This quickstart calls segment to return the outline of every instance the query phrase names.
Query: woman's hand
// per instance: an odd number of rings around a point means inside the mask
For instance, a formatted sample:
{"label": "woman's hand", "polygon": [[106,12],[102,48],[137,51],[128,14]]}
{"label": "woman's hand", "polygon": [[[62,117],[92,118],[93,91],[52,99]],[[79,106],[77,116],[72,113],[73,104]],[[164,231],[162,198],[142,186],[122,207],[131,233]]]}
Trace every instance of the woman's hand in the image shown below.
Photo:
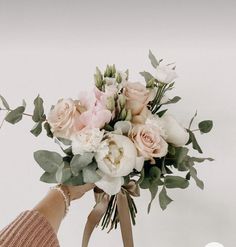
{"label": "woman's hand", "polygon": [[91,190],[95,187],[95,184],[90,184],[92,183],[78,186],[71,186],[67,185],[67,187],[69,191],[71,196],[71,200],[75,200],[80,198],[87,192]]}

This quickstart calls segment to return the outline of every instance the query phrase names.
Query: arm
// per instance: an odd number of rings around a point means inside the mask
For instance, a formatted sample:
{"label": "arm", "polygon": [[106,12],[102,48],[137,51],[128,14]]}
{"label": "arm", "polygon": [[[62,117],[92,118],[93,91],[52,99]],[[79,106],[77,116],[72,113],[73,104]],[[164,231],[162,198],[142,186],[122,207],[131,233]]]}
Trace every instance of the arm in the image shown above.
{"label": "arm", "polygon": [[[54,190],[50,190],[46,196],[32,209],[37,211],[46,217],[48,221],[51,225],[56,233],[57,233],[63,218],[64,217],[66,208],[64,199],[62,195],[59,191]],[[61,186],[66,195],[68,190],[70,194],[70,200],[75,200],[80,198],[88,191],[94,188],[95,184],[86,184],[82,186]]]}

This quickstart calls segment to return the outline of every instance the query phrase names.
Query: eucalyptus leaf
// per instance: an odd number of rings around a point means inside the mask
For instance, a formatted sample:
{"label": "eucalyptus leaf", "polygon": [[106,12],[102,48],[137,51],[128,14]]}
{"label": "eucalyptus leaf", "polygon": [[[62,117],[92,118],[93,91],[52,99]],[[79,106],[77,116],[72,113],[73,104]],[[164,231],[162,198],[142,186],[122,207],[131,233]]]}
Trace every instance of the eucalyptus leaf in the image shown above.
{"label": "eucalyptus leaf", "polygon": [[162,210],[165,210],[169,204],[173,201],[167,194],[167,192],[164,186],[163,187],[160,193],[159,194],[159,203]]}
{"label": "eucalyptus leaf", "polygon": [[45,150],[41,150],[34,152],[34,158],[35,160],[44,171],[51,173],[55,173],[61,164],[62,164],[63,160],[60,154],[58,154],[58,153]]}
{"label": "eucalyptus leaf", "polygon": [[55,173],[50,173],[47,172],[43,173],[44,174],[40,177],[40,181],[47,183],[57,183],[57,182],[56,178]]}
{"label": "eucalyptus leaf", "polygon": [[93,153],[83,153],[85,154],[81,155],[78,154],[73,157],[70,164],[73,175],[77,176],[80,170],[81,172],[81,170],[92,162],[94,155]]}
{"label": "eucalyptus leaf", "polygon": [[156,58],[151,51],[150,49],[149,52],[149,58],[153,67],[156,68],[157,68],[157,67],[159,64],[158,60]]}
{"label": "eucalyptus leaf", "polygon": [[68,146],[72,144],[72,141],[71,140],[60,137],[57,137],[57,139],[65,145]]}
{"label": "eucalyptus leaf", "polygon": [[52,138],[53,137],[53,133],[51,132],[51,128],[48,122],[45,122],[44,125],[44,129],[46,130],[47,134],[48,137]]}
{"label": "eucalyptus leaf", "polygon": [[150,178],[146,177],[144,177],[144,178],[140,183],[140,188],[144,189],[148,189],[150,186]]}
{"label": "eucalyptus leaf", "polygon": [[196,184],[199,188],[203,190],[204,189],[204,185],[203,181],[198,178],[197,175],[197,170],[193,167],[191,166],[189,169],[191,177],[195,180]]}
{"label": "eucalyptus leaf", "polygon": [[173,97],[175,98],[169,99],[169,101],[166,101],[168,102],[161,104],[164,105],[173,104],[179,102],[181,99],[181,97],[177,96]]}
{"label": "eucalyptus leaf", "polygon": [[24,106],[20,106],[15,109],[9,112],[5,118],[6,121],[12,124],[15,124],[21,120],[23,116],[24,110],[25,112],[25,108]]}
{"label": "eucalyptus leaf", "polygon": [[188,148],[184,147],[177,147],[179,148],[175,148],[175,156],[177,161],[177,165],[182,163],[185,159],[186,158],[189,151]]}
{"label": "eucalyptus leaf", "polygon": [[77,176],[72,176],[71,178],[64,182],[64,184],[68,185],[77,186],[82,185],[84,184],[82,171],[80,172],[79,172]]}
{"label": "eucalyptus leaf", "polygon": [[179,188],[184,189],[188,187],[189,185],[189,181],[186,179],[182,177],[178,176],[173,176],[167,175],[164,179],[165,186],[168,188]]}
{"label": "eucalyptus leaf", "polygon": [[70,179],[70,178],[72,175],[71,170],[68,164],[67,166],[65,162],[61,164],[58,169],[56,173],[56,179],[58,183],[63,183],[69,179]]}
{"label": "eucalyptus leaf", "polygon": [[10,110],[9,104],[7,102],[5,98],[1,95],[0,94],[0,98],[4,107],[8,110]]}
{"label": "eucalyptus leaf", "polygon": [[148,214],[150,212],[151,206],[151,205],[157,194],[158,190],[158,185],[153,183],[149,188],[149,190],[151,194],[151,200],[148,206]]}
{"label": "eucalyptus leaf", "polygon": [[210,161],[214,161],[214,159],[212,158],[208,158],[210,157],[206,158],[192,157],[190,157],[191,161],[201,163],[207,160]]}
{"label": "eucalyptus leaf", "polygon": [[190,136],[190,138],[192,145],[193,149],[197,150],[199,153],[203,153],[203,152],[197,141],[197,140],[193,132],[189,130],[187,130]]}
{"label": "eucalyptus leaf", "polygon": [[84,168],[83,169],[83,179],[85,183],[94,183],[98,182],[101,178],[101,177],[97,172],[97,165],[94,161],[93,163],[89,165]]}
{"label": "eucalyptus leaf", "polygon": [[32,128],[30,132],[35,136],[36,136],[36,137],[40,135],[42,131],[42,122],[41,121],[37,123],[35,123],[35,124],[33,128]]}
{"label": "eucalyptus leaf", "polygon": [[211,120],[207,120],[200,122],[198,125],[199,129],[201,132],[202,133],[206,133],[210,132],[213,127],[213,121]]}
{"label": "eucalyptus leaf", "polygon": [[44,111],[43,104],[43,100],[39,95],[35,98],[34,103],[34,110],[32,118],[34,122],[38,122],[44,118]]}
{"label": "eucalyptus leaf", "polygon": [[144,71],[142,72],[140,72],[140,76],[141,74],[144,78],[147,84],[151,79],[155,78],[148,72]]}
{"label": "eucalyptus leaf", "polygon": [[154,166],[152,166],[149,172],[150,180],[151,184],[159,182],[157,181],[160,180],[161,175],[161,171],[158,167]]}
{"label": "eucalyptus leaf", "polygon": [[163,110],[159,112],[155,113],[160,117],[161,117],[166,113],[168,109],[164,109],[166,110]]}

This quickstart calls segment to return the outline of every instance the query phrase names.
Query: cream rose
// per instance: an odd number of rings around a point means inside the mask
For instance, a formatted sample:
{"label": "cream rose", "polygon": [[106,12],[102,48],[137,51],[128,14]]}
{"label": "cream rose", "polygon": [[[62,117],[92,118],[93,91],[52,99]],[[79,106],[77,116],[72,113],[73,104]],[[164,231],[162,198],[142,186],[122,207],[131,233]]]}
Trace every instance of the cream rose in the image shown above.
{"label": "cream rose", "polygon": [[119,192],[124,181],[122,177],[129,174],[134,168],[141,171],[143,165],[143,161],[144,161],[142,157],[137,157],[137,151],[132,141],[127,137],[122,135],[114,134],[110,134],[101,144],[100,148],[95,155],[95,158],[97,162],[99,170],[103,173],[102,179],[96,183],[96,185],[110,195],[115,194]]}
{"label": "cream rose", "polygon": [[[80,114],[77,110],[76,107],[75,102],[71,99],[60,99],[50,112],[49,112],[47,120],[51,127],[52,134],[56,137],[61,137],[65,138],[70,139],[76,130],[75,126],[78,121]],[[77,127],[78,129],[78,124]]]}
{"label": "cream rose", "polygon": [[149,101],[153,100],[153,96],[154,97],[153,93],[142,84],[138,82],[130,83],[132,82],[126,82],[124,88],[124,92],[123,92],[126,97],[126,108],[131,110],[133,116],[134,115],[139,115],[142,111],[147,105]]}
{"label": "cream rose", "polygon": [[170,66],[164,65],[159,65],[158,67],[157,65],[156,72],[155,76],[156,78],[159,82],[165,83],[167,84],[172,82],[177,78],[177,74]]}
{"label": "cream rose", "polygon": [[104,135],[104,130],[101,130],[97,128],[90,129],[86,129],[86,128],[77,133],[72,139],[72,151],[74,155],[79,154],[83,155],[86,152],[95,152],[97,151],[102,140]]}
{"label": "cream rose", "polygon": [[146,160],[151,160],[151,163],[155,163],[155,162],[154,158],[158,158],[162,157],[166,155],[168,151],[168,145],[161,135],[158,128],[157,128],[153,125],[145,124],[147,125],[135,125],[131,131],[129,136],[131,138],[139,152],[139,154],[143,156]]}

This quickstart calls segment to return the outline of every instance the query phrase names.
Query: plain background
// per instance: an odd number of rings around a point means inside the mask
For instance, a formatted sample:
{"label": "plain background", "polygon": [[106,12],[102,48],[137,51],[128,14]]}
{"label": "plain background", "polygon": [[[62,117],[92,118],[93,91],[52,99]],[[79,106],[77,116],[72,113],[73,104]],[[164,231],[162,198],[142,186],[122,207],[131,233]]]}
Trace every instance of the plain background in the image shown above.
{"label": "plain background", "polygon": [[[23,98],[28,102],[27,112],[32,112],[32,102],[38,93],[44,98],[47,111],[60,97],[71,97],[76,98],[80,90],[93,87],[93,75],[96,66],[103,68],[109,63],[114,63],[121,69],[129,68],[131,81],[142,81],[142,77],[137,73],[143,70],[153,71],[147,57],[149,48],[160,58],[165,58],[167,62],[176,62],[179,77],[176,84],[176,88],[169,96],[181,95],[182,101],[169,109],[185,127],[197,108],[198,112],[197,122],[204,119],[214,119],[214,130],[208,135],[198,136],[206,156],[214,157],[216,161],[203,163],[198,166],[199,175],[205,182],[205,191],[198,190],[193,181],[187,190],[173,190],[168,193],[175,200],[163,213],[158,204],[158,199],[154,201],[151,213],[147,215],[147,204],[150,198],[149,192],[142,192],[142,196],[136,200],[139,211],[136,225],[133,229],[135,242],[135,246],[166,247],[204,247],[208,242],[218,241],[226,247],[235,246],[236,240],[235,230],[236,218],[236,163],[235,90],[236,76],[235,72],[236,50],[236,1],[190,1],[186,0],[172,1],[78,1],[24,0],[20,1],[0,0],[0,93],[7,98],[12,107],[18,106]],[[33,123],[30,119],[25,118],[15,127],[5,123],[0,133],[0,194],[1,198],[0,209],[0,229],[12,220],[23,210],[32,208],[46,193],[49,186],[38,181],[42,171],[35,163],[32,156],[33,151],[40,149],[58,150],[57,146],[43,135],[37,139],[28,132]],[[80,245],[86,218],[94,203],[92,192],[73,205],[59,232],[59,237],[62,247],[75,247]],[[120,231],[115,231],[109,234],[98,229],[93,234],[90,246],[109,246],[118,247],[122,246]]]}

